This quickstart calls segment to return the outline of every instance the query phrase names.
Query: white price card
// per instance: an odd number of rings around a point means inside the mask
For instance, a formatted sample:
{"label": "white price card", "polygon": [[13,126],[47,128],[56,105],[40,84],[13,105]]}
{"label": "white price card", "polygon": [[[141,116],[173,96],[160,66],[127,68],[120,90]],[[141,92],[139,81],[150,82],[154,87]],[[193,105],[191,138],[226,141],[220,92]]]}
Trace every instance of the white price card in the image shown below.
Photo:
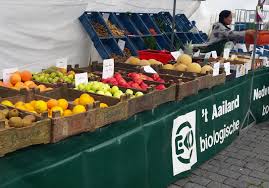
{"label": "white price card", "polygon": [[122,51],[123,51],[125,47],[125,43],[127,43],[123,40],[119,39],[118,44],[118,45]]}
{"label": "white price card", "polygon": [[219,58],[218,57],[217,52],[215,51],[210,52],[212,53],[212,57],[215,59]]}
{"label": "white price card", "polygon": [[200,55],[200,50],[199,50],[193,54],[193,57],[199,57]]}
{"label": "white price card", "polygon": [[241,48],[243,51],[244,52],[248,52],[247,49],[246,44],[241,44]]}
{"label": "white price card", "polygon": [[88,82],[88,74],[86,71],[85,73],[81,73],[75,74],[75,84],[76,88],[79,84],[87,84]]}
{"label": "white price card", "polygon": [[56,67],[64,69],[67,69],[67,63],[68,59],[66,58],[59,58],[61,59],[57,59],[56,62]]}
{"label": "white price card", "polygon": [[220,67],[220,62],[216,62],[218,63],[214,63],[213,68],[213,76],[218,76],[219,75]]}
{"label": "white price card", "polygon": [[114,59],[107,59],[103,60],[103,71],[102,78],[105,79],[113,77],[114,73]]}
{"label": "white price card", "polygon": [[106,23],[108,21],[110,14],[108,13],[104,13],[103,15],[103,19],[105,20]]}
{"label": "white price card", "polygon": [[182,53],[181,51],[173,51],[175,52],[171,52],[171,54],[175,59],[176,61],[178,58],[179,57],[183,54]]}
{"label": "white price card", "polygon": [[152,73],[153,74],[157,73],[152,67],[148,65],[149,66],[145,66],[143,67],[145,72],[148,73]]}
{"label": "white price card", "polygon": [[249,47],[249,51],[253,51],[254,49],[254,45],[252,43]]}
{"label": "white price card", "polygon": [[236,78],[240,77],[245,75],[245,69],[246,71],[245,66],[245,64],[239,64],[241,65],[236,65]]}
{"label": "white price card", "polygon": [[248,71],[251,70],[252,61],[250,60],[249,62],[245,63],[245,74],[248,74]]}
{"label": "white price card", "polygon": [[225,48],[223,54],[223,58],[225,59],[229,59],[230,53],[230,49],[229,48]]}
{"label": "white price card", "polygon": [[211,53],[213,52],[210,52],[206,53],[204,58],[207,59],[209,59],[211,57]]}
{"label": "white price card", "polygon": [[8,69],[3,69],[2,73],[4,74],[2,74],[3,82],[9,82],[10,81],[10,77],[14,72],[18,71],[18,68],[10,68]]}
{"label": "white price card", "polygon": [[226,75],[230,75],[231,74],[230,70],[231,70],[230,62],[226,62],[228,63],[224,63],[224,69],[226,73]]}

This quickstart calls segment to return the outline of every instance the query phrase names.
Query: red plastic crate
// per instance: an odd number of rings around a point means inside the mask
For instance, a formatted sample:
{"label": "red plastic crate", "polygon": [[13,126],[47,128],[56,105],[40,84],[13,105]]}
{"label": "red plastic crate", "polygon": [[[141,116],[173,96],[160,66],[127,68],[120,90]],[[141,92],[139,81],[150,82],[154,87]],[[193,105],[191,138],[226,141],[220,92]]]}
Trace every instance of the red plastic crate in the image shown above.
{"label": "red plastic crate", "polygon": [[[269,31],[258,31],[257,40],[257,45],[268,45],[269,43]],[[251,35],[247,35],[246,34],[245,39],[246,44],[254,44],[254,34],[253,36]]]}
{"label": "red plastic crate", "polygon": [[175,60],[174,58],[169,51],[150,50],[140,50],[139,52],[138,50],[139,58],[142,59],[148,60],[150,59],[154,59],[163,63],[164,64],[166,64],[173,60]]}

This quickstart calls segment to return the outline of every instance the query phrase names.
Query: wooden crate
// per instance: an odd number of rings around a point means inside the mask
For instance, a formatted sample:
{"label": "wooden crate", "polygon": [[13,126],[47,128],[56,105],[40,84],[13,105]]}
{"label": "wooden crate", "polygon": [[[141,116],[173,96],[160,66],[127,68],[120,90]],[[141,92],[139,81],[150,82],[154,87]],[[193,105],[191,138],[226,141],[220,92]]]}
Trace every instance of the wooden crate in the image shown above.
{"label": "wooden crate", "polygon": [[[38,116],[34,116],[37,118],[37,121],[32,124],[31,126],[19,128],[7,128],[1,127],[2,122],[0,122],[0,151],[0,156],[4,156],[8,153],[24,148],[33,145],[42,144],[46,144],[50,142],[51,136],[51,120],[47,118],[48,119],[44,119]],[[20,115],[23,117],[30,114],[31,113],[21,112],[20,111]],[[0,106],[0,109],[4,109],[7,107]]]}
{"label": "wooden crate", "polygon": [[[87,93],[90,94],[96,101],[93,107],[94,116],[94,120],[91,124],[91,125],[86,127],[85,131],[92,131],[96,129],[112,123],[115,122],[122,120],[127,119],[128,115],[128,103],[126,97],[121,98],[123,99],[118,99],[113,97],[98,95],[99,94]],[[70,101],[74,101],[76,98],[80,97],[81,94],[86,93],[86,92],[76,90],[67,88],[68,87],[62,87],[54,90],[50,92],[47,92],[41,95],[43,95],[49,97],[58,99],[61,98],[65,98]],[[108,104],[109,108],[99,108],[99,104],[100,102]]]}

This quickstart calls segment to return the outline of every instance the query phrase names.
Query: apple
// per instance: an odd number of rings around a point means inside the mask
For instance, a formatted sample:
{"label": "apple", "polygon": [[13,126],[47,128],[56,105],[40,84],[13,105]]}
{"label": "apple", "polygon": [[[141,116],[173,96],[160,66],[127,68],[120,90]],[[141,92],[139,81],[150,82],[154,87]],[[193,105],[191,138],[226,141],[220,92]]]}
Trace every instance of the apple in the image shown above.
{"label": "apple", "polygon": [[132,91],[134,90],[128,89],[124,92],[127,94],[133,95],[134,92]]}
{"label": "apple", "polygon": [[96,92],[96,94],[103,95],[105,95],[104,91],[99,90],[99,91]]}
{"label": "apple", "polygon": [[113,94],[113,97],[119,98],[123,95],[122,91],[119,90],[117,91]]}
{"label": "apple", "polygon": [[117,86],[113,86],[111,89],[111,93],[113,94],[117,92],[118,90],[119,92],[119,88]]}
{"label": "apple", "polygon": [[141,92],[136,92],[135,97],[139,97],[145,95]]}
{"label": "apple", "polygon": [[159,90],[163,90],[167,88],[162,84],[161,84],[157,86],[156,85],[155,89]]}
{"label": "apple", "polygon": [[112,98],[112,94],[108,91],[107,91],[103,94],[106,96],[111,96]]}
{"label": "apple", "polygon": [[92,90],[88,90],[89,93],[96,93]]}

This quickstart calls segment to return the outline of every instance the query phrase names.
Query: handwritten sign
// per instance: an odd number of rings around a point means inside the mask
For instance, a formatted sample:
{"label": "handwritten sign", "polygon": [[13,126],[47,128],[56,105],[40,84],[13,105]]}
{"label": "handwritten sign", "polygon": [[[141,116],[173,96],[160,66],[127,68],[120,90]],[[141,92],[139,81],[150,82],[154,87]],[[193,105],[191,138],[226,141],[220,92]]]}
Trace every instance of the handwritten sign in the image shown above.
{"label": "handwritten sign", "polygon": [[176,61],[178,58],[179,57],[182,55],[182,51],[173,51],[175,52],[171,52],[171,54],[175,59]]}
{"label": "handwritten sign", "polygon": [[223,54],[223,58],[225,59],[229,59],[230,53],[230,49],[229,48],[225,48]]}
{"label": "handwritten sign", "polygon": [[200,50],[199,50],[193,54],[193,57],[199,57],[200,55]]}
{"label": "handwritten sign", "polygon": [[88,74],[86,71],[85,73],[81,73],[75,74],[75,84],[76,88],[79,84],[87,84],[88,82]]}
{"label": "handwritten sign", "polygon": [[216,62],[218,63],[214,63],[213,68],[213,76],[218,76],[219,74],[220,66],[220,62]]}
{"label": "handwritten sign", "polygon": [[59,58],[61,59],[57,59],[56,62],[56,67],[60,68],[67,69],[67,65],[68,59],[66,58]]}
{"label": "handwritten sign", "polygon": [[122,51],[123,51],[125,47],[125,43],[127,43],[123,40],[119,39],[118,44],[118,45]]}
{"label": "handwritten sign", "polygon": [[207,52],[209,53],[206,53],[204,58],[207,59],[209,59],[211,56],[211,52]]}
{"label": "handwritten sign", "polygon": [[154,74],[157,73],[152,67],[148,65],[149,66],[144,66],[144,70],[146,73],[150,73]]}
{"label": "handwritten sign", "polygon": [[10,77],[14,72],[18,71],[18,68],[11,68],[7,69],[3,69],[2,74],[3,82],[9,82],[10,81]]}
{"label": "handwritten sign", "polygon": [[113,77],[114,73],[114,59],[107,59],[103,60],[103,71],[102,78],[105,79]]}
{"label": "handwritten sign", "polygon": [[231,74],[230,69],[231,69],[230,64],[230,62],[226,62],[228,63],[224,63],[224,67],[226,74],[226,75],[230,75]]}
{"label": "handwritten sign", "polygon": [[210,52],[212,53],[212,57],[215,59],[219,58],[218,57],[217,52],[215,51]]}

